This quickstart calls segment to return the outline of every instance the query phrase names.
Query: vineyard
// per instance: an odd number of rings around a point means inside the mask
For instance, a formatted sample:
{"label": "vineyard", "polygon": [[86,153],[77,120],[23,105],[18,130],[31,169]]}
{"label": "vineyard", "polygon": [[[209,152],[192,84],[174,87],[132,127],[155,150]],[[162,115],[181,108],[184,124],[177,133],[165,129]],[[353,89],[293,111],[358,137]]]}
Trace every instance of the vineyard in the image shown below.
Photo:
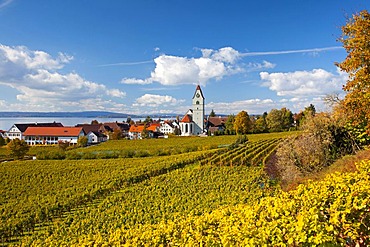
{"label": "vineyard", "polygon": [[[275,193],[276,188],[270,185],[270,181],[263,171],[261,164],[264,159],[287,133],[279,135],[251,135],[248,142],[234,146],[229,144],[236,139],[206,138],[175,138],[168,147],[164,145],[154,148],[152,143],[141,140],[140,150],[149,150],[153,151],[167,149],[172,145],[185,148],[192,141],[198,151],[189,151],[182,154],[137,158],[96,159],[92,160],[52,160],[18,161],[2,163],[0,167],[1,180],[0,187],[1,194],[0,203],[1,220],[0,235],[1,243],[6,245],[24,243],[40,245],[52,245],[59,243],[77,242],[80,234],[108,237],[119,228],[133,229],[139,225],[157,224],[164,220],[171,221],[187,216],[200,216],[222,207],[240,204],[250,204]],[[105,144],[116,146],[116,150],[122,149],[122,143],[109,143]],[[103,144],[100,150],[108,150]],[[99,152],[99,146],[92,147]],[[51,244],[46,241],[56,241]],[[203,145],[197,144],[198,140]]]}

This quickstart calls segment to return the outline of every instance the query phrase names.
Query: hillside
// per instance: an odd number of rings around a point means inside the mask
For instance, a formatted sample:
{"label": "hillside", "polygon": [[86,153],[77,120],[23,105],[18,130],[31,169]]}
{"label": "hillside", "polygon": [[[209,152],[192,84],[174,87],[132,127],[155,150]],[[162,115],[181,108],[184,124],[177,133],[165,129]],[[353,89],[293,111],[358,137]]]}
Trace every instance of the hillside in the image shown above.
{"label": "hillside", "polygon": [[[306,181],[295,189],[285,192],[265,173],[262,165],[281,139],[292,133],[279,133],[275,134],[249,135],[247,143],[234,146],[235,136],[225,136],[205,138],[180,138],[157,140],[117,141],[91,148],[77,149],[73,153],[86,153],[78,157],[83,160],[53,160],[19,161],[2,163],[0,167],[2,197],[0,201],[0,209],[2,213],[0,233],[1,243],[6,245],[61,246],[121,246],[178,246],[191,245],[218,246],[273,245],[311,245],[315,244],[354,245],[361,242],[369,243],[369,227],[366,222],[370,221],[369,180],[370,162],[362,161],[357,164],[358,169],[341,174],[337,173],[324,177],[333,171],[328,169],[317,177],[318,182]],[[113,158],[98,159],[91,154],[111,150],[119,154]],[[136,149],[147,157],[119,157]],[[340,170],[348,163],[334,164],[331,169]],[[359,160],[369,156],[363,151]],[[183,147],[176,150],[170,147]]]}

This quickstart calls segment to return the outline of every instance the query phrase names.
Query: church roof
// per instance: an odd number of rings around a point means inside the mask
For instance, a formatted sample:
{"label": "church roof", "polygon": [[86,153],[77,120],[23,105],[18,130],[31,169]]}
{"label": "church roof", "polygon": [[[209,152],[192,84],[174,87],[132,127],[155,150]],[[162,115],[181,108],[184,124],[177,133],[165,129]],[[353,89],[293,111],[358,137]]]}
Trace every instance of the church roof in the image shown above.
{"label": "church roof", "polygon": [[194,93],[193,98],[193,100],[196,96],[197,91],[199,91],[202,98],[205,99],[205,98],[202,91],[200,87],[200,85],[197,85],[196,89]]}
{"label": "church roof", "polygon": [[182,119],[180,122],[187,123],[191,123],[192,121],[192,116],[188,114],[186,114]]}

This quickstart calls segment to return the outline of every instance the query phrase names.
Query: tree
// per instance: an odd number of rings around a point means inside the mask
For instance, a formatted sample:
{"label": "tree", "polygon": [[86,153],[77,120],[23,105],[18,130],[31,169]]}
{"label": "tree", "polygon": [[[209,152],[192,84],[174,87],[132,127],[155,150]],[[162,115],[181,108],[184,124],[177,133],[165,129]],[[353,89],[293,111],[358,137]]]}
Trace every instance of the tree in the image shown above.
{"label": "tree", "polygon": [[234,124],[235,120],[235,116],[233,115],[229,115],[227,120],[225,124],[225,130],[227,134],[235,134]]}
{"label": "tree", "polygon": [[4,146],[6,143],[5,144],[5,140],[0,134],[0,147]]}
{"label": "tree", "polygon": [[63,150],[64,151],[69,147],[70,143],[71,142],[64,141],[60,141],[62,140],[58,141],[58,145],[59,149]]}
{"label": "tree", "polygon": [[293,122],[293,115],[291,111],[286,108],[282,108],[281,110],[273,109],[270,111],[266,117],[266,122],[270,132],[278,132],[286,130],[288,130],[291,126]]}
{"label": "tree", "polygon": [[127,117],[126,123],[132,124],[131,123],[132,120],[131,117]]}
{"label": "tree", "polygon": [[16,139],[11,140],[6,146],[8,150],[10,156],[16,158],[14,159],[19,159],[23,158],[26,153],[28,152],[29,148],[29,147],[25,141],[24,140],[20,140],[16,138]]}
{"label": "tree", "polygon": [[91,125],[95,125],[99,124],[98,120],[92,120],[91,123]]}
{"label": "tree", "polygon": [[215,117],[216,115],[213,109],[212,109],[210,114],[208,115],[211,117]]}
{"label": "tree", "polygon": [[370,103],[370,47],[369,43],[370,37],[370,14],[366,9],[353,15],[342,28],[342,36],[339,38],[348,54],[344,61],[336,64],[341,70],[347,72],[349,76],[346,84],[342,89],[348,93],[343,100],[342,104],[349,119],[354,125],[363,124],[367,125],[367,132],[370,133],[370,113],[369,109]]}
{"label": "tree", "polygon": [[235,130],[237,134],[247,134],[251,129],[251,121],[247,112],[245,111],[240,111],[235,118],[234,127]]}
{"label": "tree", "polygon": [[123,138],[123,133],[121,129],[119,128],[115,129],[114,130],[114,131],[110,133],[110,139],[113,140],[119,140]]}
{"label": "tree", "polygon": [[80,147],[86,147],[88,143],[88,137],[86,136],[81,136],[78,138],[77,145]]}
{"label": "tree", "polygon": [[151,117],[149,116],[148,115],[144,121],[145,124],[152,123],[153,121]]}
{"label": "tree", "polygon": [[142,139],[146,139],[149,138],[149,132],[146,125],[144,125],[143,132],[142,130],[141,135]]}
{"label": "tree", "polygon": [[267,131],[267,126],[266,119],[265,115],[260,116],[257,120],[256,120],[254,124],[254,128],[256,133],[262,133]]}
{"label": "tree", "polygon": [[316,112],[315,106],[312,104],[311,104],[307,107],[305,107],[305,109],[303,113],[306,117],[310,115],[311,116],[315,116]]}
{"label": "tree", "polygon": [[173,134],[176,135],[181,135],[181,131],[179,127],[178,129],[177,125],[174,129]]}

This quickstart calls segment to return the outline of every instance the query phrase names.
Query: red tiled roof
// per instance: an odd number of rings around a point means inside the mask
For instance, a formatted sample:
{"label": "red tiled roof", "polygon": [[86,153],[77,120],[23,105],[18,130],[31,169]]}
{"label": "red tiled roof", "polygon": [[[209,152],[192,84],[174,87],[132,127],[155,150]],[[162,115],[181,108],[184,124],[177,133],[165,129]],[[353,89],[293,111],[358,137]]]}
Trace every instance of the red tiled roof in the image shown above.
{"label": "red tiled roof", "polygon": [[211,125],[216,126],[220,126],[224,125],[227,121],[228,117],[209,117],[208,120]]}
{"label": "red tiled roof", "polygon": [[160,127],[160,125],[154,124],[153,124],[148,127],[147,128],[148,131],[153,131],[153,132],[158,130],[156,129]]}
{"label": "red tiled roof", "polygon": [[180,122],[189,123],[193,122],[192,121],[192,117],[188,114],[184,116]]}
{"label": "red tiled roof", "polygon": [[24,136],[73,136],[80,136],[78,135],[83,131],[82,127],[28,127],[24,133]]}
{"label": "red tiled roof", "polygon": [[[132,132],[141,133],[144,129],[144,125],[131,125],[130,130],[128,131]],[[159,128],[160,126],[161,125],[153,124],[146,128],[149,131],[153,131],[153,132],[157,130],[158,126]]]}
{"label": "red tiled roof", "polygon": [[143,131],[144,127],[144,125],[131,125],[130,128],[130,130],[128,131],[133,132],[137,132],[141,133]]}

